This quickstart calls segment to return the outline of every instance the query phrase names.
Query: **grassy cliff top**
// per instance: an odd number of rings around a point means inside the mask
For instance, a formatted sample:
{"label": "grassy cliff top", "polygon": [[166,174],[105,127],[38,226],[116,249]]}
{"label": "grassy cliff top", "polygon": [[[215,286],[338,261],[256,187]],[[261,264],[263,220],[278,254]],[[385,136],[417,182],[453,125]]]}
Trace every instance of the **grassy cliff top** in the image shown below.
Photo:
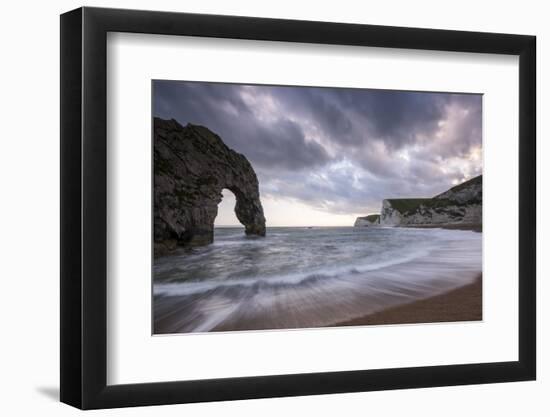
{"label": "grassy cliff top", "polygon": [[449,189],[451,190],[448,191],[455,191],[453,192],[459,191],[467,187],[477,184],[482,184],[482,175],[479,175],[479,176],[472,178],[469,180],[455,186]]}
{"label": "grassy cliff top", "polygon": [[452,205],[461,205],[465,204],[445,198],[417,198],[415,199],[388,199],[393,209],[398,211],[403,214],[411,214],[415,212],[420,206],[427,208],[441,208],[446,207]]}
{"label": "grassy cliff top", "polygon": [[453,198],[452,195],[462,190],[475,185],[482,185],[482,174],[465,182],[455,186],[433,198],[413,198],[391,199],[387,199],[387,200],[393,208],[403,214],[408,213],[412,213],[418,209],[421,205],[427,208],[431,208],[444,207],[448,205],[457,205],[466,204],[466,202],[460,203]]}
{"label": "grassy cliff top", "polygon": [[386,199],[391,204],[392,208],[393,208],[401,213],[411,212],[415,210],[422,204],[426,204],[430,202],[431,198],[405,198],[401,199]]}
{"label": "grassy cliff top", "polygon": [[370,222],[374,222],[378,220],[380,218],[380,214],[372,214],[364,217],[364,219]]}

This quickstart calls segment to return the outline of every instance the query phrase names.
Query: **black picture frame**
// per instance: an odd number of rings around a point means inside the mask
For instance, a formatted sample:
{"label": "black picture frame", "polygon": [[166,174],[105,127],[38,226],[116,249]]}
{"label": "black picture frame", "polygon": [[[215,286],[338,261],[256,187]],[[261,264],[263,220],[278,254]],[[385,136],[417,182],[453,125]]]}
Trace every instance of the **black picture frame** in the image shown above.
{"label": "black picture frame", "polygon": [[[536,376],[536,133],[536,38],[532,36],[273,19],[95,8],[84,7],[61,15],[61,341],[61,401],[82,409],[90,409],[335,393],[533,380]],[[107,385],[106,301],[107,297],[107,179],[106,42],[108,32],[120,32],[276,41],[500,54],[519,56],[519,311],[519,356],[517,361],[504,362],[282,375],[119,385]]]}

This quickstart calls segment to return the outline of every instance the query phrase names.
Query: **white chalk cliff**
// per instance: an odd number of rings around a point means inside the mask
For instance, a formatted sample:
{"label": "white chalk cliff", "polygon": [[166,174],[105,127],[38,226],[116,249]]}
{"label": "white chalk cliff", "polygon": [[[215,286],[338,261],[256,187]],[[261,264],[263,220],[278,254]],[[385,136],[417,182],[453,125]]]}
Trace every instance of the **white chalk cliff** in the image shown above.
{"label": "white chalk cliff", "polygon": [[482,224],[482,176],[480,175],[454,187],[443,193],[431,198],[387,199],[383,201],[380,217],[380,224],[390,226],[409,225],[467,224]]}
{"label": "white chalk cliff", "polygon": [[366,216],[357,218],[354,224],[354,227],[368,227],[378,225],[380,224],[380,215],[378,214],[373,214]]}

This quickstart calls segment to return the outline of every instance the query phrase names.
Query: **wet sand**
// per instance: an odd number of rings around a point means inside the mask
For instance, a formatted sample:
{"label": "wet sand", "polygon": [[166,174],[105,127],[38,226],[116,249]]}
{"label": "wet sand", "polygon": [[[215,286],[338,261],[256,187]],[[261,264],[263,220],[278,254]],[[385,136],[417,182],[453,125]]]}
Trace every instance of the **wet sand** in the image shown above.
{"label": "wet sand", "polygon": [[[442,294],[393,307],[350,320],[329,325],[325,327],[355,326],[401,324],[472,321],[482,320],[482,277],[480,273],[473,283],[457,288]],[[311,327],[304,325],[287,325],[283,327],[278,325],[277,321],[266,322],[265,318],[249,318],[245,321],[234,319],[215,326],[211,331],[229,331],[306,328]],[[179,333],[168,323],[164,319],[155,321],[154,334]],[[171,306],[170,320],[177,319],[178,309]]]}
{"label": "wet sand", "polygon": [[391,308],[331,326],[352,326],[394,324],[442,322],[469,321],[477,321],[482,320],[482,279],[481,274],[473,283],[436,296]]}

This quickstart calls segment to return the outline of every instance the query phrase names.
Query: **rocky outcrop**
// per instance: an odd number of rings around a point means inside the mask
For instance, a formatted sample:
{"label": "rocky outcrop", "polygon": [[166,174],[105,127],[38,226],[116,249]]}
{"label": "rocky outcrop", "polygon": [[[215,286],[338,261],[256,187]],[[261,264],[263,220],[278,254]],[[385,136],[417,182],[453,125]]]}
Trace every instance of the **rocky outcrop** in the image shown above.
{"label": "rocky outcrop", "polygon": [[225,145],[221,138],[205,127],[189,124],[184,127],[174,120],[165,120],[154,118],[154,231],[155,255],[161,255],[178,246],[193,246],[209,244],[213,242],[214,221],[216,217],[224,188],[231,190],[236,198],[235,212],[238,219],[245,227],[245,234],[250,235],[265,236],[266,228],[262,205],[260,200],[258,179],[251,165],[245,156],[236,152]]}
{"label": "rocky outcrop", "polygon": [[432,198],[394,199],[387,199],[383,201],[380,219],[380,224],[393,226],[400,225],[428,225],[461,224],[481,225],[482,221],[482,177],[481,175],[452,188],[447,191]]}
{"label": "rocky outcrop", "polygon": [[367,216],[361,217],[357,217],[357,218],[354,224],[354,227],[368,227],[378,225],[380,224],[380,215],[378,214],[372,214]]}

